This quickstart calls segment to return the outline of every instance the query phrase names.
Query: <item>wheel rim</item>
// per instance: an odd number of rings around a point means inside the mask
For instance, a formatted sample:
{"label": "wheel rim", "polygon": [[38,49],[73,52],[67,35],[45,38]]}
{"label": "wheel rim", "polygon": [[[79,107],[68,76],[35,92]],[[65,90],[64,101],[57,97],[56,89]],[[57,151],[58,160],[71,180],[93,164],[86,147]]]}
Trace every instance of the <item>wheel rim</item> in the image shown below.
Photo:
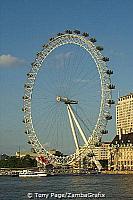
{"label": "wheel rim", "polygon": [[[95,63],[100,76],[101,92],[101,98],[100,109],[97,121],[90,137],[88,137],[88,145],[94,145],[99,142],[102,136],[102,130],[105,130],[107,123],[106,115],[110,115],[110,105],[108,104],[108,100],[111,100],[111,91],[108,86],[111,84],[110,77],[111,76],[106,73],[107,71],[106,61],[103,61],[103,56],[99,50],[97,50],[95,45],[89,40],[82,36],[74,34],[63,34],[63,35],[55,37],[54,39],[45,45],[44,46],[42,50],[37,54],[37,57],[32,65],[32,67],[29,73],[28,72],[28,77],[26,82],[25,85],[24,104],[23,108],[24,112],[24,120],[26,128],[26,132],[29,138],[29,140],[35,150],[38,154],[43,153],[51,162],[62,163],[69,163],[73,161],[74,159],[78,157],[78,156],[75,151],[75,153],[69,156],[63,157],[59,157],[52,155],[49,151],[45,149],[41,143],[39,141],[35,130],[33,126],[32,110],[31,106],[32,100],[32,93],[34,90],[36,79],[41,68],[42,64],[46,59],[53,51],[59,47],[66,45],[72,45],[70,44],[77,45],[83,48],[84,49],[90,54],[93,59]],[[82,145],[81,152],[84,152],[86,148],[86,145]]]}

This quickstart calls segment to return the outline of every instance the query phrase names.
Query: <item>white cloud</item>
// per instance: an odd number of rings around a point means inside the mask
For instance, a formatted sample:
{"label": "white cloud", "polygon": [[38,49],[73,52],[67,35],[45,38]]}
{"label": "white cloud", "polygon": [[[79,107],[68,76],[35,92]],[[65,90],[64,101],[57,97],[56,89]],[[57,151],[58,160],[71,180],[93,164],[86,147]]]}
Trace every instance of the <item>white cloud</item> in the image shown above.
{"label": "white cloud", "polygon": [[24,60],[20,59],[9,54],[7,55],[0,55],[0,66],[15,66],[24,64]]}
{"label": "white cloud", "polygon": [[73,54],[72,52],[66,52],[64,53],[60,53],[56,55],[55,55],[53,59],[54,59],[54,62],[58,63],[57,66],[57,68],[63,68],[64,67],[64,63],[67,62],[69,62],[67,61],[71,58],[72,60]]}
{"label": "white cloud", "polygon": [[72,56],[72,52],[68,52],[64,53],[61,53],[57,55],[56,54],[56,59],[63,59],[61,60],[67,59]]}

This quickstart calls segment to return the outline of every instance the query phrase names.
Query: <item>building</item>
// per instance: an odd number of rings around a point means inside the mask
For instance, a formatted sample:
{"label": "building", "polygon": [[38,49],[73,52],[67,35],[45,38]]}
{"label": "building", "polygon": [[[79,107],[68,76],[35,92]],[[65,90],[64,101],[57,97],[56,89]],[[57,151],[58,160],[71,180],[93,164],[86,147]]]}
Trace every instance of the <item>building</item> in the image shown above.
{"label": "building", "polygon": [[133,133],[129,133],[127,134],[122,134],[120,139],[119,136],[120,135],[116,135],[112,142],[111,141],[110,156],[109,168],[115,170],[133,170]]}
{"label": "building", "polygon": [[127,95],[119,98],[116,107],[116,128],[117,134],[111,143],[110,148],[110,155],[109,164],[110,169],[117,170],[133,170],[133,93],[131,93]]}
{"label": "building", "polygon": [[110,146],[110,142],[105,142],[100,145],[102,146],[96,147],[95,148],[94,150],[93,148],[94,155],[95,153],[96,160],[108,160],[109,158],[109,152]]}
{"label": "building", "polygon": [[120,97],[117,103],[116,108],[116,127],[117,133],[121,139],[121,134],[127,134],[133,132],[133,93],[131,93],[125,96]]}
{"label": "building", "polygon": [[33,158],[35,159],[37,156],[37,154],[33,152],[22,152],[18,151],[17,153],[16,151],[16,157],[21,158],[22,158],[28,155]]}

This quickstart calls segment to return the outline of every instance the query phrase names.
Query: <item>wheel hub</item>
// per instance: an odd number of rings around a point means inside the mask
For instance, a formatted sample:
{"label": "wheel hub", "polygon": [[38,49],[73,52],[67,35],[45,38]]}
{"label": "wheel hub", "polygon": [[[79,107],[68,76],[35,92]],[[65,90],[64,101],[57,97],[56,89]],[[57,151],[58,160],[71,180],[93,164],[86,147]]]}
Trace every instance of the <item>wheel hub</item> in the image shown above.
{"label": "wheel hub", "polygon": [[78,104],[78,101],[74,100],[71,100],[66,97],[58,96],[56,98],[57,102],[64,102],[66,104]]}

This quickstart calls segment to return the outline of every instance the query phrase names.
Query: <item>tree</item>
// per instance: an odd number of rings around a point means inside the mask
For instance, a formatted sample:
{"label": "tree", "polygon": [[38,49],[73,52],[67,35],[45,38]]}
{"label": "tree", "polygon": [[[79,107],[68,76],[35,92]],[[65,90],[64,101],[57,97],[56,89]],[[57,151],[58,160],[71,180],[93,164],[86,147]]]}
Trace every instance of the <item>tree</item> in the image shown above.
{"label": "tree", "polygon": [[37,161],[35,159],[30,157],[30,155],[26,155],[26,156],[22,158],[18,158],[15,156],[11,156],[4,160],[0,160],[0,168],[22,168],[33,167],[37,167]]}

